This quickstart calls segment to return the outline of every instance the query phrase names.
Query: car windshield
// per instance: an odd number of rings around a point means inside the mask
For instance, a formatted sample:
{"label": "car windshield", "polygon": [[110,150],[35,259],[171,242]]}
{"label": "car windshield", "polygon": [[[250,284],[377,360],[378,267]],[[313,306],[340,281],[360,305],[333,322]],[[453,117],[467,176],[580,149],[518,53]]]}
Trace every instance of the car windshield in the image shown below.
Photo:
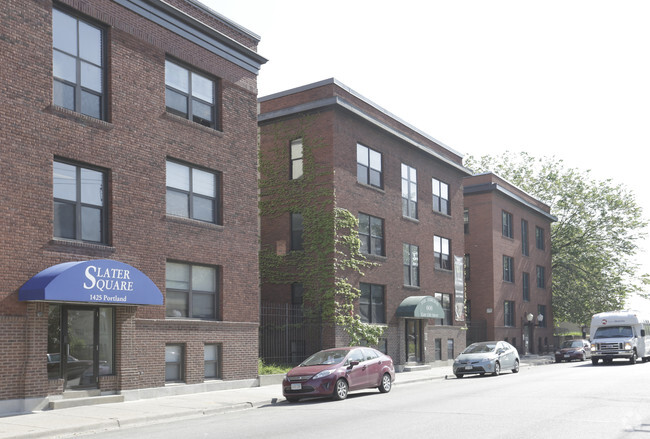
{"label": "car windshield", "polygon": [[601,327],[596,330],[594,337],[594,339],[607,338],[615,338],[622,337],[629,338],[633,336],[633,332],[631,326],[613,326],[609,327]]}
{"label": "car windshield", "polygon": [[299,365],[302,367],[309,366],[322,365],[337,364],[343,361],[343,360],[349,351],[347,350],[330,350],[318,352],[308,358]]}
{"label": "car windshield", "polygon": [[494,351],[496,347],[496,343],[476,343],[467,347],[467,348],[462,352],[466,354],[473,353],[485,353],[492,352]]}
{"label": "car windshield", "polygon": [[583,346],[581,341],[577,340],[572,340],[574,341],[566,341],[562,344],[562,348],[576,348],[581,347]]}

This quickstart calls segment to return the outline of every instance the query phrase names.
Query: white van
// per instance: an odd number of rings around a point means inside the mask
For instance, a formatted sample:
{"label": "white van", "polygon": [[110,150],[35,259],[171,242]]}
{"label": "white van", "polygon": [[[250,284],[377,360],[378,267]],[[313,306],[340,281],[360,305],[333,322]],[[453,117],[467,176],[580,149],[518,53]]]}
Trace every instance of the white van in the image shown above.
{"label": "white van", "polygon": [[590,332],[592,364],[596,366],[601,358],[604,363],[611,363],[613,359],[618,358],[626,359],[634,365],[639,357],[644,362],[650,359],[650,322],[648,318],[635,311],[616,311],[595,314],[592,318]]}

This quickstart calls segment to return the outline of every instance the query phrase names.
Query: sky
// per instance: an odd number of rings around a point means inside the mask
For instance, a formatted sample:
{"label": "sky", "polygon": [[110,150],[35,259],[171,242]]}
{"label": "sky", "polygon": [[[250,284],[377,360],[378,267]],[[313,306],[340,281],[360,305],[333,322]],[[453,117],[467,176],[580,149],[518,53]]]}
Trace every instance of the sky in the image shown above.
{"label": "sky", "polygon": [[[257,52],[269,60],[262,67],[257,81],[260,97],[333,77],[374,103],[461,154],[477,156],[525,151],[537,157],[553,157],[564,161],[565,166],[591,172],[595,180],[611,179],[614,184],[623,184],[633,192],[646,217],[650,219],[650,190],[646,190],[647,166],[644,154],[650,143],[650,2],[646,0],[542,0],[403,0],[399,2],[382,0],[329,0],[323,3],[304,0],[200,0],[207,6],[262,38]],[[650,273],[650,243],[644,243],[638,256],[644,272]],[[650,311],[650,300],[633,299],[629,306]]]}

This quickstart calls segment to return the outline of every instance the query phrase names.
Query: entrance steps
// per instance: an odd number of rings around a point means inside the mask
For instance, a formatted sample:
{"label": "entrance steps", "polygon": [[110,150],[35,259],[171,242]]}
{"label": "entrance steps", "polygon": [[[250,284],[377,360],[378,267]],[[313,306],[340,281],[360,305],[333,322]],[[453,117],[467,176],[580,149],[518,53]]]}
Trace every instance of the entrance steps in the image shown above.
{"label": "entrance steps", "polygon": [[124,396],[115,394],[113,395],[102,395],[100,390],[82,390],[78,391],[68,391],[64,392],[61,399],[51,400],[49,403],[48,408],[52,410],[75,407],[111,403],[124,402]]}
{"label": "entrance steps", "polygon": [[432,366],[428,364],[413,364],[407,363],[404,365],[403,372],[419,371],[428,370],[432,368]]}

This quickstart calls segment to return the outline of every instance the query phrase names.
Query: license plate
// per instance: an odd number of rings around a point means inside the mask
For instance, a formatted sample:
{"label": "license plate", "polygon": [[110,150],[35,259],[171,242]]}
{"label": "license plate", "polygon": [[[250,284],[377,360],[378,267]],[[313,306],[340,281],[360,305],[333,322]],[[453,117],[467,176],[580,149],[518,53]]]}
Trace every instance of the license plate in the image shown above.
{"label": "license plate", "polygon": [[565,358],[569,358],[571,356],[569,354],[565,354],[564,356]]}
{"label": "license plate", "polygon": [[468,366],[465,366],[465,370],[472,370],[473,368],[474,367],[470,365],[466,365]]}
{"label": "license plate", "polygon": [[291,386],[291,390],[294,391],[301,390],[302,388],[302,387],[301,383],[292,383]]}

